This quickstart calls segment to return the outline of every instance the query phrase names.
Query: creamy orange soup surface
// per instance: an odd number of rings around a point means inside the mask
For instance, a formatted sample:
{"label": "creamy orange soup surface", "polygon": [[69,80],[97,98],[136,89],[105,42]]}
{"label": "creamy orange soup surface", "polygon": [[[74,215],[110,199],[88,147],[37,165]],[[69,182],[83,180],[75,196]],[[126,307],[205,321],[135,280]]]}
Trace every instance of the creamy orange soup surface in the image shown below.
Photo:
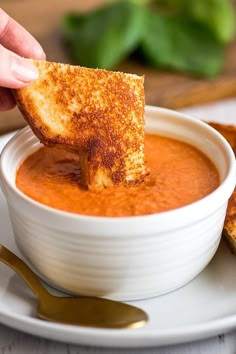
{"label": "creamy orange soup surface", "polygon": [[147,134],[145,138],[145,150],[146,162],[149,173],[144,183],[134,187],[118,186],[113,186],[105,189],[101,188],[92,191],[83,189],[80,185],[80,167],[79,158],[77,154],[54,148],[42,147],[27,158],[18,169],[16,177],[16,185],[23,193],[39,202],[55,208],[74,213],[97,216],[108,216],[117,217],[142,215],[155,213],[177,208],[191,203],[204,197],[216,189],[219,184],[219,175],[217,169],[209,159],[197,149],[185,143],[170,138]]}

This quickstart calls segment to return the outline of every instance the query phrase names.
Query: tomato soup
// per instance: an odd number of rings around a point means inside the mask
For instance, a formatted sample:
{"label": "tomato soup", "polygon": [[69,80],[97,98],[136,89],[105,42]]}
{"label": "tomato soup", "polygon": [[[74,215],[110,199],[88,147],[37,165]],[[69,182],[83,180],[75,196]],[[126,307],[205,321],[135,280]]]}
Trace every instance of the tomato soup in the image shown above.
{"label": "tomato soup", "polygon": [[219,184],[219,174],[213,163],[202,153],[196,148],[185,143],[170,138],[147,134],[145,138],[145,149],[146,163],[149,174],[144,183],[134,187],[114,186],[107,188],[100,188],[93,190],[84,190],[80,185],[80,162],[77,154],[54,148],[43,147],[36,151],[23,162],[18,169],[16,177],[16,186],[26,195],[35,200],[48,206],[65,211],[86,215],[115,217],[143,215],[161,212],[187,205],[204,197],[216,189]]}

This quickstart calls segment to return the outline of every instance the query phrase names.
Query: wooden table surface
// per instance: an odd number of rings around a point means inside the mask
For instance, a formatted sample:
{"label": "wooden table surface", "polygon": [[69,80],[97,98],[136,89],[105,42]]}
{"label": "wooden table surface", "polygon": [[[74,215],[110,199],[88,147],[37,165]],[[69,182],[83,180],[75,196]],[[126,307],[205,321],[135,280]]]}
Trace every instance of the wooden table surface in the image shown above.
{"label": "wooden table surface", "polygon": [[[236,62],[235,57],[236,47],[234,43],[229,49],[224,71],[219,77],[213,80],[206,81],[177,74],[154,71],[133,63],[124,63],[119,67],[127,72],[146,73],[146,104],[158,105],[171,108],[179,108],[195,104],[202,103],[226,97],[236,96]],[[0,354],[111,354],[180,354],[184,353],[189,354],[236,354],[236,331],[228,334],[219,335],[204,341],[160,348],[138,349],[107,349],[77,346],[48,340],[28,335],[0,325]],[[100,0],[68,0],[64,1],[56,0],[43,0],[39,1],[25,0],[1,0],[1,7],[31,32],[43,46],[47,55],[47,59],[56,61],[69,62],[69,59],[63,49],[60,31],[60,18],[67,11],[80,9],[85,11],[100,3]],[[0,132],[13,128],[21,126],[25,124],[17,109],[0,114]],[[231,110],[230,105],[220,104],[214,109],[208,107],[192,110],[202,117],[206,114],[214,116],[224,114],[227,106],[231,120],[236,113],[236,99]]]}
{"label": "wooden table surface", "polygon": [[[217,77],[210,80],[206,80],[180,74],[165,72],[158,72],[157,70],[148,68],[133,61],[127,61],[121,64],[117,69],[132,73],[145,74],[145,92],[147,104],[176,109],[195,104],[203,103],[220,99],[227,97],[232,97],[236,96],[236,42],[233,42],[228,49],[223,72]],[[65,51],[63,45],[62,36],[60,30],[60,22],[62,17],[65,12],[74,11],[86,11],[103,2],[105,0],[42,0],[38,1],[26,0],[1,0],[0,6],[10,15],[24,26],[35,36],[42,45],[47,55],[48,60],[70,63],[70,60]],[[24,123],[17,109],[10,112],[0,114],[0,133],[10,128],[20,126]]]}

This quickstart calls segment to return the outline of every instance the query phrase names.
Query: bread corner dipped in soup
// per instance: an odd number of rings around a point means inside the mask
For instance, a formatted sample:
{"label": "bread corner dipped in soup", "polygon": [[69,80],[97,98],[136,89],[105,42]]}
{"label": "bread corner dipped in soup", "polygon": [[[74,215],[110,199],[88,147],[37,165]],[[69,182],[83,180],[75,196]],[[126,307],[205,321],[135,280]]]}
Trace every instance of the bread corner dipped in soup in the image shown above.
{"label": "bread corner dipped in soup", "polygon": [[41,203],[65,211],[86,215],[116,217],[152,214],[177,208],[189,204],[202,198],[216,189],[220,183],[217,169],[211,161],[200,151],[187,143],[154,134],[144,134],[144,96],[143,77],[122,73],[40,61],[33,61],[39,70],[39,79],[29,86],[15,91],[15,94],[19,108],[34,132],[44,145],[22,162],[18,169],[16,177],[16,185],[25,194]]}

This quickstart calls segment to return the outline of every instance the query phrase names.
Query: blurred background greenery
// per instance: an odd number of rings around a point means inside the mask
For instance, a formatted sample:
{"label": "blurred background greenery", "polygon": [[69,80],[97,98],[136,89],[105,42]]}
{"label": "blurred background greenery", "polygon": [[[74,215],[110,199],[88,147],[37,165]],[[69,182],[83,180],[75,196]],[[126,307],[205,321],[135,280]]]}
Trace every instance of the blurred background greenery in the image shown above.
{"label": "blurred background greenery", "polygon": [[235,19],[233,6],[230,0],[119,0],[110,1],[87,13],[75,12],[64,16],[62,26],[70,56],[74,63],[94,68],[114,69],[119,63],[132,56],[153,67],[182,71],[206,77],[217,75],[223,66],[226,45],[234,38],[234,23]]}

